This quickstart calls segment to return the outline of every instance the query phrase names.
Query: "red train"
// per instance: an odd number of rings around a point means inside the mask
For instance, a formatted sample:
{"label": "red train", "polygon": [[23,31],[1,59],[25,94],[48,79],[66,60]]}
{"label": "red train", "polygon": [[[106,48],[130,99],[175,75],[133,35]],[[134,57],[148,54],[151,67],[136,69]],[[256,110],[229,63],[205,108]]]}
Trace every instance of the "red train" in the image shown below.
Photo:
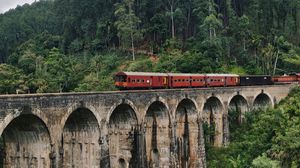
{"label": "red train", "polygon": [[272,77],[268,75],[254,75],[242,76],[234,74],[198,74],[176,73],[161,73],[139,72],[119,72],[115,74],[115,86],[121,89],[134,89],[167,88],[177,88],[200,87],[218,87],[237,86],[260,85],[270,85],[276,83],[283,83],[300,82],[300,74],[294,74],[282,76],[276,76]]}

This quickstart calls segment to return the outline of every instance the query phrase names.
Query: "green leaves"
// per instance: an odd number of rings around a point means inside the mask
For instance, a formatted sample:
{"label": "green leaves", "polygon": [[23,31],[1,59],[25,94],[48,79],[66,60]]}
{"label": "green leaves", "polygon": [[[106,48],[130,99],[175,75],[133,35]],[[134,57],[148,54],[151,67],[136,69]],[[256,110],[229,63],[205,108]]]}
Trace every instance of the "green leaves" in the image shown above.
{"label": "green leaves", "polygon": [[0,64],[0,93],[12,94],[17,93],[27,93],[28,89],[25,82],[26,81],[26,77],[22,71],[22,70],[19,69],[10,65],[4,64]]}
{"label": "green leaves", "polygon": [[[212,165],[216,162],[220,163],[221,162],[224,167],[246,167],[263,168],[268,167],[272,168],[283,167],[299,167],[300,155],[300,104],[300,87],[296,87],[287,98],[280,102],[280,103],[276,109],[269,109],[265,111],[260,111],[248,112],[246,116],[246,122],[232,130],[231,135],[232,133],[235,139],[231,139],[231,144],[226,149],[218,149],[223,151],[220,155],[216,149],[209,150],[207,154],[212,160],[208,160],[208,165]],[[222,157],[215,156],[215,159],[208,155],[213,155],[217,153]]]}

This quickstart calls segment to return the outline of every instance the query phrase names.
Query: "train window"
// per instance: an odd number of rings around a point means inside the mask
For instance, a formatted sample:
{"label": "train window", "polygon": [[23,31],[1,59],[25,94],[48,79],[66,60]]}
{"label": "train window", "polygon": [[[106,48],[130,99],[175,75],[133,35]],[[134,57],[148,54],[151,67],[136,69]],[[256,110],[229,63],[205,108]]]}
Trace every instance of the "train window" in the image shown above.
{"label": "train window", "polygon": [[142,83],[144,83],[144,80],[142,80]]}
{"label": "train window", "polygon": [[135,80],[133,78],[132,82],[135,83]]}
{"label": "train window", "polygon": [[141,80],[137,79],[137,83],[140,83],[140,81]]}
{"label": "train window", "polygon": [[121,82],[126,82],[126,76],[116,76],[116,81]]}

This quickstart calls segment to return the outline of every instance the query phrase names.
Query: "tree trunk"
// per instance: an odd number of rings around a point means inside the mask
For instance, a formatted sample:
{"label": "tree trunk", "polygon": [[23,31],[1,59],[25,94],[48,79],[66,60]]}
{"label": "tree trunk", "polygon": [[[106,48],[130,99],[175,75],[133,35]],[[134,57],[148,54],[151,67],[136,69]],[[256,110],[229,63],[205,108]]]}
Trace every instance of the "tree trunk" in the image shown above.
{"label": "tree trunk", "polygon": [[279,51],[276,52],[276,57],[274,65],[273,76],[275,75],[276,71],[277,64],[279,55]]}
{"label": "tree trunk", "polygon": [[173,5],[170,6],[171,10],[171,22],[172,34],[172,38],[175,38],[175,31],[174,18],[174,10],[173,12],[174,8],[173,10]]}
{"label": "tree trunk", "polygon": [[244,36],[243,39],[243,50],[246,51],[246,41]]}
{"label": "tree trunk", "polygon": [[131,32],[131,40],[132,52],[132,56],[134,62],[135,60],[135,52],[134,43],[133,36],[133,32]]}

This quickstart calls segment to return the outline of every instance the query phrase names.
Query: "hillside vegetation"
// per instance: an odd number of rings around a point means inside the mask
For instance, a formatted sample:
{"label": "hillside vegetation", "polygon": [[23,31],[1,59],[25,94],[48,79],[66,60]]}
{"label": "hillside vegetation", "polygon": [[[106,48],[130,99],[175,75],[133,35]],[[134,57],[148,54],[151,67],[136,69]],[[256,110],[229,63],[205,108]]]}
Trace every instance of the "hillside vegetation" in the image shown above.
{"label": "hillside vegetation", "polygon": [[21,6],[0,15],[0,93],[20,93],[86,91],[114,90],[112,73],[122,70],[139,71],[174,72],[209,73],[214,72],[246,74],[279,74],[291,72],[300,72],[300,0],[270,0],[266,1],[258,0],[188,0],[116,0],[112,1],[98,0],[41,0],[30,5]]}
{"label": "hillside vegetation", "polygon": [[217,149],[207,146],[208,167],[221,167],[244,168],[252,167],[255,168],[296,168],[300,167],[300,91],[300,87],[297,87],[274,109],[270,109],[266,111],[261,111],[249,112],[246,118],[246,122],[232,130],[231,134],[231,142],[229,146],[221,149],[217,147]]}

